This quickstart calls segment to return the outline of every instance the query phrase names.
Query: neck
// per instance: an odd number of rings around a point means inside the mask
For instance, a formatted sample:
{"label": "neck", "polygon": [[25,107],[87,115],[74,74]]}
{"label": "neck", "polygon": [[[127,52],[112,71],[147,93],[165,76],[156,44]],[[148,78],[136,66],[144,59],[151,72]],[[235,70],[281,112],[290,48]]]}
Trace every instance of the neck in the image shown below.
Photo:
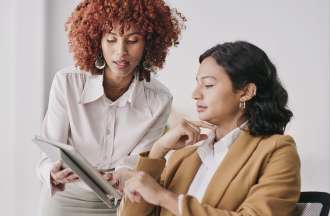
{"label": "neck", "polygon": [[221,139],[226,135],[233,130],[238,127],[246,121],[246,119],[241,115],[237,116],[239,117],[234,118],[229,121],[226,121],[216,124],[215,137],[215,141],[217,141]]}
{"label": "neck", "polygon": [[104,78],[103,85],[104,91],[107,97],[114,101],[115,100],[117,99],[126,92],[130,85],[132,81],[134,74],[135,73],[130,73],[126,75],[123,76],[115,74],[110,71],[107,67],[104,73]]}

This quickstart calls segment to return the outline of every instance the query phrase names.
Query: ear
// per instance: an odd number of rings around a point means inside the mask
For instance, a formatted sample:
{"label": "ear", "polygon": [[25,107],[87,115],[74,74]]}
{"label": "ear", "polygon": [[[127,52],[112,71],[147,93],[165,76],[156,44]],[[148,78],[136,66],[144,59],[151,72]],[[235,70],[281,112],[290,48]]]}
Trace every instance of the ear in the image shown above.
{"label": "ear", "polygon": [[240,101],[244,102],[248,101],[253,98],[256,94],[257,88],[255,84],[253,83],[248,83],[242,90],[242,95],[241,93]]}

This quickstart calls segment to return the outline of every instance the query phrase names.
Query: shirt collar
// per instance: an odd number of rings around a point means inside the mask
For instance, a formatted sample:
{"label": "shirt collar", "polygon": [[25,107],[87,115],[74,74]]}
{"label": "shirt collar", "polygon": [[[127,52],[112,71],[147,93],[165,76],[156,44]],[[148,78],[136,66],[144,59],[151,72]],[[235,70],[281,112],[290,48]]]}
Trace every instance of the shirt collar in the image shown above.
{"label": "shirt collar", "polygon": [[217,141],[214,145],[214,153],[217,154],[222,152],[229,148],[234,141],[236,140],[240,133],[241,129],[241,127],[238,127],[234,129],[227,134],[221,139]]}
{"label": "shirt collar", "polygon": [[129,89],[117,100],[113,102],[106,97],[104,93],[103,84],[103,75],[88,75],[82,93],[80,97],[80,103],[83,104],[90,103],[95,101],[102,97],[104,98],[106,102],[121,107],[128,105],[126,104],[131,104],[131,106],[135,108],[145,112],[146,115],[151,116],[151,111],[149,107],[149,103],[147,103],[147,99],[144,90],[144,86],[143,81],[139,81],[137,74],[134,79],[130,85]]}
{"label": "shirt collar", "polygon": [[234,129],[227,134],[221,139],[214,143],[215,135],[214,131],[209,134],[208,135],[208,139],[206,140],[198,147],[197,152],[199,156],[203,163],[204,164],[209,168],[209,164],[213,164],[213,161],[216,156],[222,153],[222,154],[225,153],[238,137],[240,133],[242,128],[248,123],[246,122],[245,121],[242,125]]}
{"label": "shirt collar", "polygon": [[115,101],[113,101],[108,98],[103,94],[103,98],[105,99],[105,102],[113,106],[123,107],[127,105],[125,104],[129,104],[128,103],[133,105],[133,102],[135,102],[135,100],[134,96],[133,96],[137,89],[137,86],[139,81],[134,78],[132,82],[126,92],[122,95]]}
{"label": "shirt collar", "polygon": [[208,165],[206,164],[210,164],[213,157],[213,143],[215,138],[215,134],[214,132],[210,132],[208,135],[208,138],[197,148],[197,152],[203,164]]}
{"label": "shirt collar", "polygon": [[89,103],[94,101],[98,99],[102,96],[104,95],[103,82],[103,75],[87,75],[85,85],[84,85],[82,93],[80,97],[80,103],[83,104]]}

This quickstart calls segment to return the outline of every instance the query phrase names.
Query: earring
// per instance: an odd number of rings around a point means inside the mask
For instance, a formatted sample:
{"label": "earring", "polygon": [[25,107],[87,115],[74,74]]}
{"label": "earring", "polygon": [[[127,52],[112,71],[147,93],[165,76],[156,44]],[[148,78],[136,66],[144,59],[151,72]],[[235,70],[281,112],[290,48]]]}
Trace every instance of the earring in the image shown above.
{"label": "earring", "polygon": [[106,65],[105,61],[102,55],[99,55],[96,60],[95,63],[95,67],[100,70],[104,69]]}
{"label": "earring", "polygon": [[239,106],[240,109],[244,110],[246,106],[246,102],[244,101],[240,101]]}
{"label": "earring", "polygon": [[150,73],[154,73],[155,72],[155,68],[148,62],[144,60],[143,60],[141,64],[142,68],[145,70],[149,71]]}
{"label": "earring", "polygon": [[150,82],[151,77],[150,73],[153,72],[153,69],[151,65],[143,59],[140,63],[139,68],[138,66],[139,74],[139,79],[140,81],[145,80],[148,82]]}

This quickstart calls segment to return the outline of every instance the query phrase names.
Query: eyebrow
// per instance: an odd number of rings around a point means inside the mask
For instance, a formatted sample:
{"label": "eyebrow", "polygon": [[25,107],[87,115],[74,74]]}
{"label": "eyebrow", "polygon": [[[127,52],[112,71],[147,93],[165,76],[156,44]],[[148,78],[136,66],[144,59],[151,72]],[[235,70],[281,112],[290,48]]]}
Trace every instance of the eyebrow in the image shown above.
{"label": "eyebrow", "polygon": [[[198,79],[202,80],[210,78],[215,80],[217,79],[213,76],[205,75],[207,76],[203,76]],[[196,80],[197,82],[198,78],[196,75]]]}

